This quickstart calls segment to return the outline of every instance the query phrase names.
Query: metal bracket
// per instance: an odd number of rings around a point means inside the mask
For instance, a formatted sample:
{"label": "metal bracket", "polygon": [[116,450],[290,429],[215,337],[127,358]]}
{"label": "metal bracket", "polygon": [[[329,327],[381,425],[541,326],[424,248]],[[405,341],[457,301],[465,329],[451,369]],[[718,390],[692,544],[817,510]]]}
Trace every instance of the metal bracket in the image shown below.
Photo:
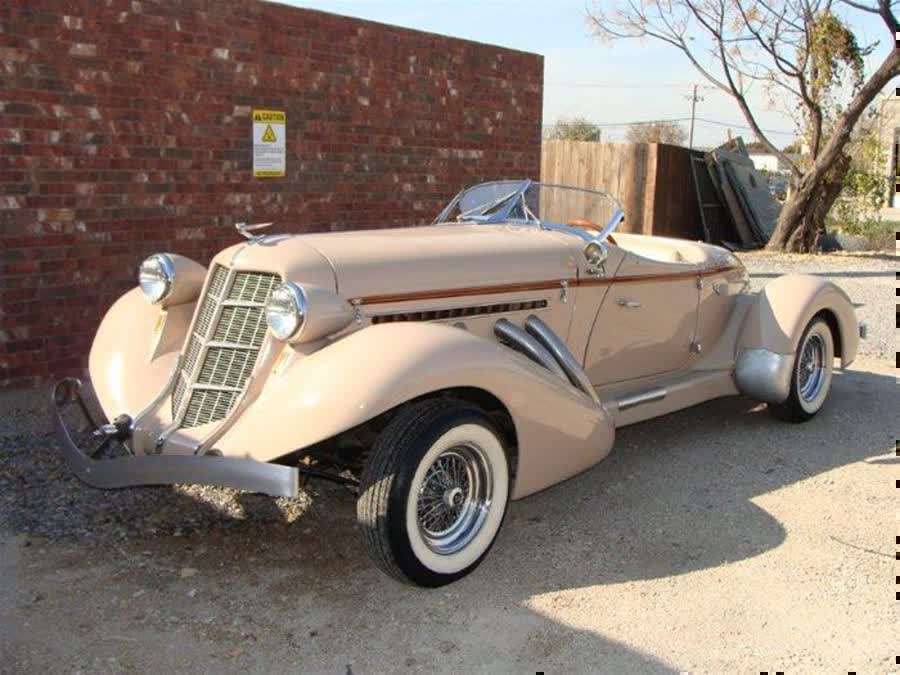
{"label": "metal bracket", "polygon": [[353,487],[359,487],[359,481],[355,479],[346,477],[327,470],[318,469],[306,464],[300,464],[296,469],[301,476],[324,480]]}
{"label": "metal bracket", "polygon": [[355,316],[355,320],[357,324],[361,324],[363,320],[363,314],[361,309],[362,301],[360,298],[355,298],[350,301],[351,306],[353,307]]}

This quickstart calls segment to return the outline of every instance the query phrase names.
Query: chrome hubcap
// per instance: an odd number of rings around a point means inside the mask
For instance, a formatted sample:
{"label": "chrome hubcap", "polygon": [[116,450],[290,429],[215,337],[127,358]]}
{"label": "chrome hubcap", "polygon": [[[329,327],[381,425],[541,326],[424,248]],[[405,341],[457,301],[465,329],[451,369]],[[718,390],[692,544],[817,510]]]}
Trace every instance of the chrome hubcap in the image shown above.
{"label": "chrome hubcap", "polygon": [[825,344],[821,337],[815,333],[807,337],[800,354],[797,377],[800,398],[807,402],[813,402],[821,392],[825,379]]}
{"label": "chrome hubcap", "polygon": [[480,531],[490,508],[493,489],[493,475],[484,453],[473,443],[453,447],[441,453],[428,469],[417,497],[417,519],[420,532],[427,546],[434,552],[441,555],[449,555],[465,547]]}
{"label": "chrome hubcap", "polygon": [[464,493],[460,487],[454,487],[444,492],[444,502],[446,507],[450,509],[458,508],[461,504],[464,498]]}

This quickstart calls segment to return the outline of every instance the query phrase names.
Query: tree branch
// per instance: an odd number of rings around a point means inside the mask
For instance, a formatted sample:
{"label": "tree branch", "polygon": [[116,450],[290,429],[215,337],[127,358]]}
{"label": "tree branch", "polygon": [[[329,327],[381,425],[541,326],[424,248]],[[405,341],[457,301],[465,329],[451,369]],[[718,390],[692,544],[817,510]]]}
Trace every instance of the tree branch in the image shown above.
{"label": "tree branch", "polygon": [[880,66],[862,86],[847,106],[844,112],[837,120],[833,132],[821,154],[817,159],[816,165],[824,164],[827,168],[829,163],[834,161],[850,139],[851,132],[865,110],[886,85],[894,78],[900,76],[900,50],[892,49]]}
{"label": "tree branch", "polygon": [[900,31],[900,25],[893,11],[892,3],[887,0],[879,0],[876,7],[852,0],[842,0],[843,4],[858,10],[878,15],[880,16],[889,30],[895,34]]}

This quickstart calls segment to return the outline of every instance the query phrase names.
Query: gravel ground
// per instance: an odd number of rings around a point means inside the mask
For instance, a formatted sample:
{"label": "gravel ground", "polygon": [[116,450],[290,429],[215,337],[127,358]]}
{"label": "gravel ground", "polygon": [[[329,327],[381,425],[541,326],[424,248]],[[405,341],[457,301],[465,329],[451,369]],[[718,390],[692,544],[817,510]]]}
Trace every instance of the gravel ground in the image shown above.
{"label": "gravel ground", "polygon": [[[46,392],[33,391],[0,394],[0,472],[0,528],[58,540],[108,544],[128,538],[161,533],[180,536],[200,528],[229,528],[249,522],[270,521],[292,522],[313,507],[312,492],[295,499],[275,499],[224,488],[192,485],[99,492],[85,489],[72,476],[56,447],[46,408]],[[78,439],[83,448],[96,445],[88,433]],[[81,420],[73,413],[68,427],[74,430]]]}
{"label": "gravel ground", "polygon": [[898,411],[893,366],[894,266],[891,257],[835,255],[811,257],[742,254],[756,285],[785,272],[825,274],[844,287],[870,327],[862,358],[852,371],[837,377],[832,402],[812,423],[796,427],[775,422],[744,398],[722,400],[620,431],[612,458],[572,481],[512,506],[499,542],[479,572],[451,588],[429,593],[400,586],[371,568],[353,527],[354,501],[347,489],[325,485],[295,500],[274,500],[231,490],[190,486],[97,492],[72,479],[55,450],[41,392],[0,393],[0,672],[245,671],[301,670],[330,672],[592,670],[629,672],[726,671],[890,671],[897,645],[885,627],[900,619],[894,599],[894,432]]}

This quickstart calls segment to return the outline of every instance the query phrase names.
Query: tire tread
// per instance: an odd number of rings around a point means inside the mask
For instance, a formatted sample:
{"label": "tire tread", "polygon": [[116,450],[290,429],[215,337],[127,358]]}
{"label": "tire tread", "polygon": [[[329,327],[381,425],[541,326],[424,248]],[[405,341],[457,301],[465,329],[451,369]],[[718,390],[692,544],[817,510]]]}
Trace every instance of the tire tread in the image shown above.
{"label": "tire tread", "polygon": [[802,334],[798,344],[798,350],[794,357],[790,385],[790,393],[788,399],[779,404],[768,404],[768,409],[773,416],[782,421],[798,424],[808,421],[818,414],[819,409],[812,413],[806,411],[800,403],[797,376],[797,368],[796,359],[800,357],[799,350],[804,343],[807,336],[816,325],[820,323],[824,325],[825,329],[831,333],[832,341],[834,340],[834,334],[827,321],[816,315],[807,325]]}
{"label": "tire tread", "polygon": [[359,497],[357,503],[357,517],[368,553],[379,568],[389,575],[405,583],[415,584],[399,566],[391,550],[388,527],[387,514],[391,492],[401,457],[423,427],[429,425],[451,410],[472,409],[471,405],[463,401],[449,397],[428,399],[410,404],[400,411],[377,438],[360,477]]}

